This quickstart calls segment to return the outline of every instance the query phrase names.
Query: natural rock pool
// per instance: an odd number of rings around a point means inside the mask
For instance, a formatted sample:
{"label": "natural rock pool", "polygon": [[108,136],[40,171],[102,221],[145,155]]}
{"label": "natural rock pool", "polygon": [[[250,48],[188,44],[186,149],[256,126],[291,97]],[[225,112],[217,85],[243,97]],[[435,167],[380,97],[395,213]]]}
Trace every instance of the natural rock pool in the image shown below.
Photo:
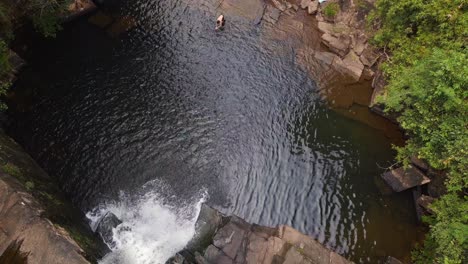
{"label": "natural rock pool", "polygon": [[[136,20],[137,26],[125,34],[115,37],[84,19],[69,24],[54,40],[35,40],[30,65],[20,76],[14,90],[25,101],[10,104],[13,120],[8,132],[27,149],[43,168],[56,177],[67,194],[86,212],[103,203],[125,202],[119,210],[132,211],[132,206],[140,208],[132,215],[129,226],[136,230],[140,227],[140,235],[131,237],[133,247],[145,247],[147,240],[174,239],[156,230],[166,228],[175,234],[180,226],[176,218],[180,208],[189,208],[207,194],[207,203],[226,213],[239,215],[249,221],[265,225],[289,224],[358,263],[375,263],[388,254],[401,259],[408,259],[409,252],[418,235],[411,193],[383,194],[378,187],[381,183],[379,175],[394,161],[391,143],[383,132],[342,116],[331,110],[321,101],[314,80],[297,65],[295,51],[289,42],[265,37],[265,24],[256,25],[239,17],[228,17],[225,31],[214,31],[215,13],[211,2],[138,0],[123,4],[120,13]],[[156,253],[142,250],[146,260]],[[149,193],[155,194],[151,199],[138,199]],[[153,249],[162,249],[158,243]]]}

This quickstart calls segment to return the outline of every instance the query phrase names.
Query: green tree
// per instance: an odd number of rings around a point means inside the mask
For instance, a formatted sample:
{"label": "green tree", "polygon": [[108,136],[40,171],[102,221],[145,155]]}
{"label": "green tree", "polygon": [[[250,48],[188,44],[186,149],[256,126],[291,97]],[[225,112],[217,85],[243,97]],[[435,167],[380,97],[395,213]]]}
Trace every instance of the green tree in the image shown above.
{"label": "green tree", "polygon": [[376,30],[372,43],[391,55],[382,68],[388,78],[388,84],[383,95],[380,99],[386,106],[387,111],[399,112],[400,116],[398,120],[410,138],[404,147],[397,148],[399,160],[407,165],[409,157],[414,155],[428,161],[432,167],[448,171],[448,177],[446,184],[448,193],[432,205],[435,217],[425,219],[430,225],[430,230],[422,249],[414,252],[414,262],[419,263],[463,263],[468,260],[468,202],[467,198],[468,182],[467,170],[468,166],[468,66],[467,62],[468,16],[466,0],[377,0],[375,11],[370,16],[370,22]]}
{"label": "green tree", "polygon": [[[8,74],[9,74],[11,70],[11,66],[9,62],[9,50],[7,44],[2,40],[0,40],[0,96],[1,96],[5,95],[10,85],[11,84],[7,81],[4,80],[8,80]],[[6,109],[6,105],[4,102],[0,102],[0,110],[2,110]]]}
{"label": "green tree", "polygon": [[60,15],[64,14],[68,6],[71,2],[71,0],[30,0],[28,7],[29,11],[28,12],[36,29],[41,32],[44,36],[49,37],[55,37],[56,33],[61,29],[60,20]]}
{"label": "green tree", "polygon": [[330,18],[334,18],[338,13],[340,9],[338,3],[333,2],[328,4],[327,4],[323,10],[325,15],[326,16]]}

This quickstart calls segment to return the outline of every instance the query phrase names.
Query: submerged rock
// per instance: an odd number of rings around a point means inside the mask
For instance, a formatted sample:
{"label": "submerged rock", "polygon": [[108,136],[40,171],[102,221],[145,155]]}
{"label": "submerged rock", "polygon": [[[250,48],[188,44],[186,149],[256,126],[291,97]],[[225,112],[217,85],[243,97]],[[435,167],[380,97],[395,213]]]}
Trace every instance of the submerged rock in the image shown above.
{"label": "submerged rock", "polygon": [[426,176],[418,169],[414,167],[411,167],[407,169],[401,168],[394,169],[381,175],[382,177],[392,189],[396,192],[400,192],[413,187],[426,184],[432,181]]}
{"label": "submerged rock", "polygon": [[402,264],[402,262],[395,258],[390,256],[388,256],[385,262],[385,264]]}
{"label": "submerged rock", "polygon": [[261,20],[263,16],[266,5],[263,0],[223,0],[220,5],[218,12],[223,14],[227,17],[231,17],[242,18],[246,19],[250,21],[254,24],[258,24]]}

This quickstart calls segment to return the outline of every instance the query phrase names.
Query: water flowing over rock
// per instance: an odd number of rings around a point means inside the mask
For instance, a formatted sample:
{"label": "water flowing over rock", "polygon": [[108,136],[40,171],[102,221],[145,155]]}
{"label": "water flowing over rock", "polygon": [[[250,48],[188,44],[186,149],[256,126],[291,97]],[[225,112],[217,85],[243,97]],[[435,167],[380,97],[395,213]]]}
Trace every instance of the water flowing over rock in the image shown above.
{"label": "water flowing over rock", "polygon": [[113,241],[113,229],[117,227],[118,225],[122,223],[122,221],[115,216],[116,215],[110,212],[107,212],[101,219],[98,224],[96,230],[97,233],[99,233],[104,242],[109,245],[115,244]]}
{"label": "water flowing over rock", "polygon": [[226,216],[211,208],[203,204],[199,217],[196,224],[196,234],[189,243],[185,249],[166,263],[183,263],[187,264],[192,263],[221,263],[226,264],[243,263],[247,264],[272,263],[302,263],[329,264],[331,263],[342,264],[352,263],[334,252],[326,248],[311,237],[303,234],[289,226],[282,225],[275,228],[251,224],[236,216]]}

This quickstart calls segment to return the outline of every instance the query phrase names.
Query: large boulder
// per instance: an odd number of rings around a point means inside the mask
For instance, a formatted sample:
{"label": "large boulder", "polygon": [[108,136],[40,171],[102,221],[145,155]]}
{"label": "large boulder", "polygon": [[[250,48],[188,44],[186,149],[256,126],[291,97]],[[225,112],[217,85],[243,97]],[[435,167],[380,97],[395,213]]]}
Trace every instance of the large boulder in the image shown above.
{"label": "large boulder", "polygon": [[100,220],[97,226],[96,231],[101,237],[105,243],[112,247],[113,245],[114,247],[113,236],[113,232],[114,228],[115,228],[123,222],[115,216],[116,215],[110,212],[107,212]]}
{"label": "large boulder", "polygon": [[359,59],[359,58],[355,53],[355,52],[351,50],[345,57],[343,60],[344,65],[345,64],[349,71],[348,71],[354,80],[359,81],[363,72],[364,66]]}
{"label": "large boulder", "polygon": [[337,57],[333,60],[332,66],[334,70],[340,73],[348,79],[349,79],[353,82],[356,82],[360,80],[364,67],[364,65],[359,61],[359,57],[356,56],[353,51],[350,51],[345,57],[344,59]]}
{"label": "large boulder", "polygon": [[308,10],[308,14],[312,15],[317,13],[319,5],[319,4],[318,0],[313,0],[315,1],[311,1],[308,5],[307,10]]}
{"label": "large boulder", "polygon": [[271,0],[275,7],[281,11],[282,12],[284,12],[287,8],[286,4],[279,0]]}
{"label": "large boulder", "polygon": [[382,174],[382,177],[392,189],[396,192],[400,192],[411,188],[417,186],[423,185],[429,183],[431,180],[423,173],[418,169],[414,167],[410,167],[406,169],[402,167],[394,169]]}
{"label": "large boulder", "polygon": [[198,218],[195,225],[195,234],[193,238],[189,242],[185,249],[192,252],[201,251],[213,242],[213,238],[217,231],[223,220],[223,217],[221,213],[203,203]]}
{"label": "large boulder", "polygon": [[367,46],[366,47],[363,51],[360,57],[360,59],[365,66],[371,67],[376,63],[379,58],[379,54],[372,49],[371,47]]}
{"label": "large boulder", "polygon": [[335,59],[339,59],[341,60],[338,56],[333,53],[329,52],[315,52],[314,57],[318,62],[324,66],[328,66],[332,64]]}
{"label": "large boulder", "polygon": [[309,4],[310,4],[311,0],[301,0],[300,6],[303,10],[304,9],[308,8]]}
{"label": "large boulder", "polygon": [[8,250],[8,246],[16,240],[22,240],[22,244],[18,250],[24,254],[28,254],[27,263],[35,264],[48,263],[59,263],[82,264],[89,263],[84,257],[84,252],[69,235],[63,228],[55,225],[48,219],[43,216],[44,209],[35,197],[29,194],[27,190],[22,188],[15,180],[6,174],[0,173],[0,231],[0,256]]}
{"label": "large boulder", "polygon": [[347,37],[343,35],[336,37],[328,33],[326,33],[321,36],[322,40],[322,44],[323,43],[333,52],[341,56],[345,56],[348,52],[349,51],[350,39]]}
{"label": "large boulder", "polygon": [[92,231],[88,224],[84,221],[85,217],[80,210],[72,205],[47,173],[39,167],[35,161],[15,142],[4,134],[0,132],[0,250],[0,257],[14,241],[22,241],[19,250],[24,253],[28,253],[28,263],[32,264],[51,263],[49,264],[62,263],[78,264],[93,262],[109,251],[102,241]]}
{"label": "large boulder", "polygon": [[352,47],[355,53],[360,56],[367,47],[367,38],[364,33],[358,33],[353,36],[352,37]]}
{"label": "large boulder", "polygon": [[[251,224],[238,217],[234,216],[226,217],[210,207],[203,205],[199,218],[196,225],[197,234],[182,253],[171,259],[169,263],[189,263],[206,264],[210,263],[231,264],[237,263],[250,264],[292,263],[317,264],[348,264],[352,263],[322,245],[311,237],[307,236],[292,228],[287,226],[282,226],[274,228]],[[196,246],[197,243],[204,243],[203,246]],[[182,254],[184,258],[180,257]]]}

